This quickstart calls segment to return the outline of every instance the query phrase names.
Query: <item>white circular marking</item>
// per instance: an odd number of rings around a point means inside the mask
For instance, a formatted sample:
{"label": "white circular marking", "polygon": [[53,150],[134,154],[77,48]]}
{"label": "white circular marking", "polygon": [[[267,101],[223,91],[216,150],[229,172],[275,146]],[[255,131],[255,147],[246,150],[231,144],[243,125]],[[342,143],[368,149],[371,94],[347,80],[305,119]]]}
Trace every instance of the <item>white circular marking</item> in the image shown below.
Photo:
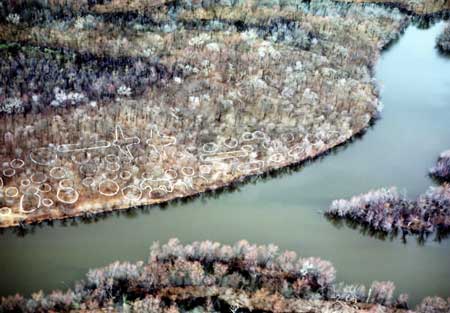
{"label": "white circular marking", "polygon": [[42,205],[46,207],[50,207],[53,206],[54,203],[53,200],[46,198],[42,200]]}
{"label": "white circular marking", "polygon": [[270,155],[268,162],[269,160],[269,162],[280,163],[284,161],[285,160],[284,156],[280,153],[277,153]]}
{"label": "white circular marking", "polygon": [[98,169],[97,165],[93,163],[86,163],[88,164],[84,164],[79,167],[79,172],[87,176],[93,176],[97,173]]}
{"label": "white circular marking", "polygon": [[194,176],[195,172],[195,170],[191,167],[182,167],[181,172],[184,176],[190,177]]}
{"label": "white circular marking", "polygon": [[111,172],[116,172],[120,170],[121,169],[121,165],[118,163],[108,163],[106,167],[106,171],[107,170]]}
{"label": "white circular marking", "polygon": [[123,180],[128,180],[132,177],[132,173],[130,171],[126,170],[122,171],[121,171],[119,175],[119,177]]}
{"label": "white circular marking", "polygon": [[10,162],[10,164],[11,168],[18,169],[22,168],[25,164],[25,162],[21,159],[15,159]]}
{"label": "white circular marking", "polygon": [[262,131],[256,130],[258,131],[254,131],[253,133],[253,137],[256,139],[265,140],[267,138],[266,134]]}
{"label": "white circular marking", "polygon": [[211,142],[203,145],[202,150],[203,148],[203,152],[208,153],[213,153],[217,152],[219,148],[217,144],[213,142]]}
{"label": "white circular marking", "polygon": [[262,144],[263,148],[268,149],[271,147],[271,140],[266,140],[265,142],[264,140]]}
{"label": "white circular marking", "polygon": [[5,189],[5,196],[11,198],[16,198],[19,194],[19,190],[15,187],[9,187]]}
{"label": "white circular marking", "polygon": [[288,151],[288,155],[293,158],[297,158],[301,156],[304,152],[303,148],[302,148],[298,145],[296,145]]}
{"label": "white circular marking", "polygon": [[105,161],[108,163],[117,163],[121,160],[120,159],[117,155],[111,154],[110,154],[105,157]]}
{"label": "white circular marking", "polygon": [[230,138],[226,140],[225,139],[224,145],[228,148],[232,149],[237,147],[238,145],[238,140],[235,138]]}
{"label": "white circular marking", "polygon": [[212,169],[213,168],[209,165],[203,164],[199,166],[199,170],[201,174],[210,174]]}
{"label": "white circular marking", "polygon": [[4,207],[0,208],[0,215],[8,215],[12,213],[12,212],[11,208],[7,207]]}
{"label": "white circular marking", "polygon": [[240,148],[243,150],[247,152],[253,152],[254,150],[253,146],[249,145],[244,145]]}
{"label": "white circular marking", "polygon": [[31,195],[39,195],[39,188],[35,186],[32,185],[30,186],[24,190],[24,194]]}
{"label": "white circular marking", "polygon": [[166,195],[168,193],[162,188],[158,187],[158,188],[152,190],[148,193],[150,198],[160,198]]}
{"label": "white circular marking", "polygon": [[106,179],[106,180],[101,181],[98,187],[98,192],[102,195],[109,197],[115,196],[119,192],[120,188],[118,184],[114,181],[110,179]]}
{"label": "white circular marking", "polygon": [[38,172],[31,175],[31,181],[36,184],[40,184],[45,182],[47,180],[47,176],[43,173],[42,172]]}
{"label": "white circular marking", "polygon": [[248,132],[244,132],[241,136],[241,139],[244,141],[250,141],[254,139],[253,133]]}
{"label": "white circular marking", "polygon": [[[91,155],[92,154],[88,153],[86,154],[86,158],[81,159],[83,160],[78,160],[76,157],[76,155],[72,154],[71,157],[72,162],[78,165],[82,165],[88,163],[91,159]],[[84,155],[83,156],[84,158]]]}
{"label": "white circular marking", "polygon": [[65,178],[67,176],[67,172],[65,168],[63,167],[53,167],[50,171],[49,173],[50,177],[51,177],[57,180]]}
{"label": "white circular marking", "polygon": [[137,201],[141,199],[142,195],[142,190],[138,187],[134,185],[130,185],[125,187],[124,186],[121,191],[124,198],[131,201]]}
{"label": "white circular marking", "polygon": [[291,133],[285,133],[281,134],[281,139],[286,142],[289,143],[293,141],[294,141],[295,138],[293,134]]}
{"label": "white circular marking", "polygon": [[16,173],[15,169],[9,168],[3,170],[3,175],[6,177],[13,177]]}
{"label": "white circular marking", "polygon": [[73,189],[74,185],[74,181],[71,179],[64,179],[59,182],[59,188],[62,189]]}
{"label": "white circular marking", "polygon": [[51,185],[47,183],[44,183],[39,186],[39,191],[43,193],[47,193],[51,191],[52,189]]}
{"label": "white circular marking", "polygon": [[[180,190],[184,192],[188,190],[189,189],[188,185],[183,181],[179,180],[174,183],[174,189],[176,189]],[[179,188],[180,186],[184,188],[183,189]]]}
{"label": "white circular marking", "polygon": [[176,179],[178,176],[178,174],[176,170],[173,169],[169,169],[165,171],[165,173],[168,177],[169,175],[169,179]]}
{"label": "white circular marking", "polygon": [[172,136],[160,136],[161,144],[165,147],[176,144],[176,137]]}
{"label": "white circular marking", "polygon": [[204,183],[207,184],[209,183],[209,180],[203,176],[200,175],[198,176],[193,177],[193,181],[194,185],[200,185]]}
{"label": "white circular marking", "polygon": [[59,201],[66,204],[73,204],[77,202],[79,197],[79,194],[75,189],[71,188],[58,188],[57,195],[56,194],[58,201]]}
{"label": "white circular marking", "polygon": [[83,185],[88,188],[93,187],[95,185],[95,181],[93,177],[87,177],[83,179],[82,182]]}
{"label": "white circular marking", "polygon": [[[34,163],[38,165],[46,166],[50,166],[56,162],[57,158],[57,154],[52,151],[48,148],[40,148],[33,151],[29,154],[30,160]],[[48,158],[48,160],[42,161],[43,160],[39,160],[39,156],[38,153],[43,151],[46,151],[48,155],[46,156],[44,156]],[[51,159],[50,157],[51,155]]]}
{"label": "white circular marking", "polygon": [[29,209],[24,209],[23,205],[24,197],[25,199],[25,194],[21,196],[19,205],[19,209],[21,213],[30,214],[34,212],[40,207],[41,203],[41,197],[39,196],[38,191],[29,195],[33,195],[38,198],[38,204],[36,207],[32,207]]}
{"label": "white circular marking", "polygon": [[26,178],[24,179],[22,179],[20,183],[21,187],[27,187],[31,185],[31,183],[30,179]]}

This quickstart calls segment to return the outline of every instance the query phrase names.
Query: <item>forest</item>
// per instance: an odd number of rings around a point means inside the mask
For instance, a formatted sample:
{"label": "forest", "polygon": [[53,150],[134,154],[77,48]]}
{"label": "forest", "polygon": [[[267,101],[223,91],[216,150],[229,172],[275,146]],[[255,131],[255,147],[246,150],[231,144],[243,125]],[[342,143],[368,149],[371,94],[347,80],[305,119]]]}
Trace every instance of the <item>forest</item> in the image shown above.
{"label": "forest", "polygon": [[139,14],[119,11],[120,2],[97,4],[78,2],[15,1],[3,3],[0,39],[6,41],[1,50],[2,89],[0,94],[2,115],[0,122],[3,195],[1,226],[5,227],[92,214],[139,205],[153,204],[221,188],[246,177],[300,162],[320,155],[363,131],[378,115],[382,107],[379,102],[378,89],[371,70],[383,46],[399,36],[411,19],[398,10],[371,5],[362,6],[321,1],[292,6],[278,6],[268,3],[248,3],[197,5],[190,3],[146,3]]}
{"label": "forest", "polygon": [[413,201],[409,200],[405,194],[401,194],[395,187],[369,191],[368,193],[353,197],[349,200],[335,200],[325,212],[328,217],[340,219],[345,218],[370,227],[374,230],[389,233],[401,231],[403,235],[413,233],[422,236],[428,234],[437,232],[441,235],[446,235],[450,229],[450,179],[449,175],[450,171],[449,153],[448,150],[441,153],[435,165],[430,169],[429,174],[440,182],[442,186],[432,186],[422,195],[417,200]]}
{"label": "forest", "polygon": [[[148,263],[115,262],[103,268],[90,270],[86,275],[86,280],[76,284],[74,290],[54,291],[47,296],[42,292],[35,293],[28,299],[18,295],[2,299],[0,312],[94,312],[98,309],[108,309],[108,312],[231,312],[248,312],[252,311],[265,312],[369,312],[408,313],[408,295],[400,294],[397,299],[393,298],[395,287],[392,282],[374,281],[368,290],[364,285],[350,285],[335,282],[336,270],[330,262],[313,257],[299,257],[292,251],[281,252],[276,245],[255,245],[243,240],[231,245],[223,245],[217,242],[206,241],[183,245],[175,238],[162,245],[156,242],[151,245]],[[449,312],[450,302],[438,297],[427,297],[416,308],[418,312]]]}
{"label": "forest", "polygon": [[[273,174],[301,170],[304,165],[338,153],[341,148],[354,144],[382,118],[382,84],[376,80],[375,70],[383,51],[389,50],[411,25],[423,28],[449,16],[450,4],[448,0],[170,0],[5,0],[0,3],[0,234],[6,247],[9,235],[30,232],[61,219],[61,223],[96,220],[107,213],[125,211],[132,229],[137,218],[132,211],[174,203],[179,204],[204,194],[218,197],[219,193]],[[174,238],[164,244],[154,241],[147,262],[118,262],[89,271],[84,279],[51,292],[38,291],[1,297],[0,312],[115,312],[311,312],[331,312],[450,313],[450,298],[426,297],[418,304],[389,280],[379,279],[367,285],[341,281],[332,262],[317,257],[299,256],[293,251],[283,251],[274,244],[252,244],[243,239],[232,245],[204,239],[184,244]],[[318,214],[331,227],[340,228],[343,222],[378,233],[425,238],[435,233],[444,238],[450,230],[450,150],[437,156],[426,177],[434,180],[413,200],[396,187],[381,187],[344,200],[325,186],[320,197],[335,199]],[[447,23],[433,43],[437,59],[450,52],[450,27]],[[355,259],[365,253],[351,230],[345,240],[356,246]],[[357,161],[331,171],[357,171]],[[274,205],[288,205],[287,195],[281,195]],[[67,236],[47,235],[73,243],[73,232]],[[72,247],[89,246],[95,238],[94,232],[87,242]],[[270,186],[254,195],[262,200]],[[328,184],[347,184],[348,180],[330,180]],[[299,187],[286,192],[310,194]],[[122,249],[118,240],[111,245],[116,252]],[[285,218],[283,210],[277,207],[275,214]],[[307,228],[316,226],[312,220],[305,220]],[[223,205],[231,210],[231,199]],[[335,249],[332,235],[329,250]],[[50,266],[61,267],[60,259]],[[216,231],[213,221],[206,226]],[[190,232],[203,232],[193,226]],[[425,263],[420,271],[429,271]],[[75,271],[70,265],[63,271]],[[252,224],[242,229],[260,227]],[[295,238],[299,243],[309,238]],[[192,218],[204,218],[200,213]]]}

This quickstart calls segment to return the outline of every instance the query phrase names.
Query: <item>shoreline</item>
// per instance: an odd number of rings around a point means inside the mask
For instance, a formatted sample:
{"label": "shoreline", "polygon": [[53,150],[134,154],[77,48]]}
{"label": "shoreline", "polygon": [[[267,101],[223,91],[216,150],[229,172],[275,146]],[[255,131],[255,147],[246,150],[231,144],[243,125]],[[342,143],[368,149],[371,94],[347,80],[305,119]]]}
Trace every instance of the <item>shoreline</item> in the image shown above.
{"label": "shoreline", "polygon": [[[204,178],[202,175],[196,176],[191,179],[188,177],[192,176],[186,174],[183,181],[175,180],[174,181],[169,177],[169,186],[161,186],[159,182],[154,185],[145,185],[143,189],[141,184],[139,188],[134,187],[136,184],[131,185],[131,193],[130,197],[133,198],[135,193],[140,193],[139,200],[130,202],[123,198],[119,198],[114,195],[120,191],[119,185],[114,181],[106,177],[107,183],[109,184],[105,190],[106,194],[113,196],[111,198],[98,196],[93,199],[83,199],[85,192],[91,193],[90,189],[75,190],[71,187],[78,186],[80,183],[82,178],[76,172],[76,164],[66,168],[70,170],[72,174],[68,176],[71,180],[71,182],[65,182],[72,185],[68,186],[57,185],[58,192],[61,192],[67,201],[68,202],[59,208],[53,209],[44,214],[38,215],[34,214],[37,208],[33,207],[25,209],[21,209],[17,206],[22,205],[22,199],[19,203],[15,202],[15,205],[10,205],[3,209],[1,216],[3,221],[0,227],[14,227],[32,224],[41,223],[48,220],[59,220],[67,218],[82,217],[86,215],[103,213],[118,210],[125,210],[133,207],[158,204],[176,199],[187,198],[202,194],[206,192],[212,192],[224,189],[231,184],[238,184],[254,176],[266,175],[266,173],[276,171],[289,166],[297,166],[321,156],[325,154],[334,148],[343,144],[356,136],[362,134],[369,125],[374,122],[374,120],[378,114],[375,107],[371,107],[378,105],[379,97],[376,92],[376,88],[373,82],[367,83],[360,83],[356,78],[353,84],[360,84],[352,88],[360,88],[364,87],[366,89],[364,97],[368,99],[358,100],[353,108],[346,98],[343,102],[344,109],[342,113],[347,115],[345,107],[348,107],[349,112],[351,111],[358,110],[358,106],[360,106],[359,110],[363,110],[363,112],[350,113],[351,118],[349,123],[357,123],[345,132],[341,129],[337,128],[336,134],[337,133],[339,137],[330,137],[330,134],[327,134],[328,138],[324,141],[315,139],[316,141],[310,142],[308,138],[315,137],[314,133],[321,129],[312,129],[312,131],[305,131],[300,140],[294,137],[299,135],[295,131],[295,128],[287,132],[284,130],[277,133],[283,138],[290,138],[289,136],[293,137],[286,142],[281,142],[281,146],[277,141],[281,138],[273,137],[273,133],[269,132],[265,129],[261,129],[255,125],[252,127],[253,131],[252,133],[244,132],[239,135],[243,136],[248,133],[251,134],[255,140],[257,132],[264,135],[262,136],[263,142],[258,143],[254,140],[251,144],[255,143],[256,149],[254,147],[250,150],[250,154],[254,153],[258,154],[262,153],[267,153],[266,158],[259,156],[253,157],[248,161],[243,163],[240,161],[235,162],[233,157],[232,163],[220,161],[216,164],[216,162],[210,162],[202,163],[206,166],[209,166],[211,172],[211,166],[215,171],[214,167],[221,162],[221,166],[231,167],[230,169],[225,171],[217,170],[216,176],[207,176],[207,173]],[[351,71],[352,67],[365,69],[366,66],[370,72],[371,78],[373,80],[373,73],[371,68],[377,61],[382,50],[385,47],[399,36],[410,23],[409,17],[405,17],[402,21],[389,25],[381,24],[381,26],[386,27],[384,36],[376,37],[380,41],[376,43],[376,48],[373,47],[373,42],[368,42],[366,49],[374,49],[367,64],[356,66],[352,64],[348,66]],[[286,57],[289,55],[294,54],[301,61],[305,62],[305,66],[313,66],[314,71],[314,65],[308,64],[308,58],[312,58],[312,60],[323,53],[322,48],[318,49],[317,54],[302,50],[295,51],[289,47],[277,46],[281,53],[286,53]],[[322,18],[309,15],[304,15],[314,23],[317,23],[317,27],[321,27],[319,23],[330,22],[333,27],[344,20],[336,17],[337,21],[329,21]],[[70,109],[58,109],[55,114],[62,114],[64,117],[64,110],[71,112],[77,111],[78,116],[83,116],[84,112],[90,112],[91,116],[97,113],[92,109],[86,108],[88,109],[78,109],[74,110]],[[192,165],[192,160],[191,163],[183,163],[186,165],[180,165],[176,166],[178,173],[181,170],[190,168],[190,171],[200,171],[199,164],[200,163]],[[208,12],[198,11],[188,12],[182,16],[182,19],[194,19],[199,18]],[[155,188],[157,193],[163,193],[163,196],[159,195],[155,198],[151,195],[149,199],[141,199],[143,191],[147,192],[149,186],[150,188],[150,194]],[[272,116],[266,117],[266,122],[273,122],[280,118],[279,108],[275,105],[275,110]],[[303,97],[306,95],[315,101],[313,97],[317,97],[317,91],[312,93],[310,91],[312,87],[308,88],[305,87]],[[118,141],[118,127],[120,127],[120,130],[123,140],[130,140],[130,138],[138,138],[140,143],[142,141],[141,137],[133,137],[125,138],[121,126],[117,126],[116,127],[116,141]],[[318,82],[308,83],[315,88],[319,87],[320,90],[326,78],[320,76]],[[132,119],[138,118],[132,116],[137,113],[132,111],[132,115],[124,109],[119,109],[124,111],[119,113],[120,114],[128,120],[130,120],[130,114]],[[252,41],[251,45],[260,45],[260,47],[257,46],[253,49],[259,49],[259,51],[268,44],[264,42]],[[224,17],[229,16],[239,22],[239,17],[234,16],[235,12],[232,10],[223,13]],[[296,117],[289,114],[285,119],[287,125],[292,122],[297,123]],[[195,187],[191,190],[186,187],[186,183],[194,178],[198,180],[194,183]],[[268,14],[268,11],[261,10],[263,11],[252,12],[254,20],[258,18],[258,14]],[[163,131],[162,137],[156,139],[161,145],[161,140],[167,140],[167,135]],[[100,109],[107,114],[111,105],[107,104]],[[224,40],[237,41],[233,36],[231,40],[219,34],[217,38]],[[174,57],[170,57],[161,63],[163,64],[173,62]],[[124,162],[123,155],[121,157],[123,161],[118,160],[115,164],[127,166]],[[342,70],[347,75],[346,70],[348,70],[343,64],[342,67],[336,67],[337,70]],[[141,132],[145,132],[136,123],[131,125]],[[5,182],[4,190],[5,190],[11,187],[11,182]],[[245,141],[242,137],[238,137],[239,142],[245,146]],[[197,144],[197,154],[196,159],[201,154],[200,149]],[[316,110],[313,108],[309,109],[306,104],[304,108],[299,109],[301,110]],[[173,183],[182,185],[178,185],[178,191],[173,189]],[[239,117],[239,111],[233,113],[237,117],[232,117],[236,122],[236,118]],[[377,27],[377,23],[383,23],[375,19],[373,27]],[[56,203],[55,199],[49,198],[48,203]],[[60,147],[64,147],[68,145],[65,144],[59,140]],[[301,97],[299,94],[293,101],[299,101]],[[269,142],[263,150],[260,145],[264,146],[266,140]],[[140,184],[145,183],[148,179],[144,178],[141,180]],[[41,194],[38,196],[39,202],[38,208],[40,207],[41,199]],[[334,63],[339,63],[334,60],[329,60],[330,65]],[[210,143],[206,143],[202,146],[214,144],[214,140]],[[234,127],[233,132],[239,132],[238,128]],[[162,142],[163,148],[164,154],[166,144]],[[139,98],[136,103],[135,107],[139,107]],[[190,148],[189,142],[188,138],[188,144],[185,144],[186,148]],[[201,59],[203,55],[199,54],[196,58]],[[160,92],[159,90],[154,90],[150,93],[155,93]],[[139,169],[138,173],[146,174],[146,173]],[[84,162],[84,157],[86,156],[81,155],[82,162]],[[23,212],[30,212],[31,214],[24,215]],[[55,183],[49,185],[51,190]],[[167,36],[167,40],[171,40],[171,36]],[[176,159],[175,154],[172,153],[173,157],[171,158]],[[61,165],[55,165],[64,167],[65,164],[61,163]],[[170,89],[166,92],[169,94],[172,92]],[[122,102],[132,102],[124,99]],[[108,170],[108,160],[105,165]],[[133,111],[133,104],[129,109]],[[24,119],[28,119],[30,118],[24,115]],[[184,141],[186,142],[187,137],[185,134]],[[192,41],[197,38],[197,37],[189,39]],[[264,125],[264,120],[261,120],[261,124]],[[273,152],[264,152],[265,149]],[[209,55],[211,53],[206,54],[203,52],[204,56]],[[247,58],[251,57],[245,54],[243,54]],[[168,136],[173,136],[176,134],[172,133]],[[30,179],[26,177],[21,181]],[[35,196],[36,194],[32,192],[31,196]],[[6,212],[10,212],[12,214],[3,214]],[[219,116],[219,120],[222,114],[220,111]],[[246,43],[244,37],[244,41],[242,38],[240,40]],[[101,185],[104,180],[98,182]],[[242,129],[244,130],[249,127],[247,126]],[[179,147],[174,144],[175,149]],[[88,161],[92,158],[89,155]],[[103,172],[109,175],[112,173]],[[171,115],[169,111],[166,115]],[[323,119],[323,115],[318,117]],[[241,124],[245,125],[245,121],[240,123],[243,123]],[[218,141],[216,145],[221,145]],[[159,179],[157,174],[155,179]],[[281,10],[280,15],[284,14]],[[29,201],[36,201],[36,196],[35,199]],[[55,132],[58,130],[55,126]],[[244,153],[248,155],[249,151]],[[167,177],[167,171],[172,169],[169,168],[166,172]],[[190,78],[186,77],[186,81]],[[143,125],[145,125],[145,121],[143,121]],[[128,145],[125,149],[129,149]],[[91,152],[87,152],[88,156]],[[175,173],[177,176],[181,174]],[[48,47],[50,42],[47,42]],[[274,92],[277,89],[273,88]],[[280,126],[283,126],[282,121]],[[94,125],[97,129],[97,124]],[[121,189],[122,194],[124,189]],[[121,149],[122,145],[118,147]],[[151,176],[153,180],[154,175]],[[268,132],[270,135],[266,135]],[[33,180],[33,174],[31,180]],[[139,191],[136,189],[142,189]],[[299,55],[296,54],[298,51]],[[110,190],[112,187],[113,191]],[[280,70],[285,70],[280,68]],[[337,86],[333,88],[338,88]],[[168,192],[171,188],[172,190]],[[227,153],[231,152],[223,152]],[[125,188],[129,187],[121,187]]]}

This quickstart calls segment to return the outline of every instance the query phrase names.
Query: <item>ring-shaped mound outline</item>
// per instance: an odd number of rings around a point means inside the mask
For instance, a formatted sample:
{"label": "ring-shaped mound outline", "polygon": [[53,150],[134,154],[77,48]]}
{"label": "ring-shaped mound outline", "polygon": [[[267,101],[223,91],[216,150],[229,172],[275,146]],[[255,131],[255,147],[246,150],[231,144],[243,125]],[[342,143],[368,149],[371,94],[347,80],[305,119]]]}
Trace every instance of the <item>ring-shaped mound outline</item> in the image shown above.
{"label": "ring-shaped mound outline", "polygon": [[128,180],[132,177],[132,173],[130,171],[126,170],[122,171],[119,174],[120,179],[124,180]]}
{"label": "ring-shaped mound outline", "polygon": [[267,135],[263,131],[257,130],[258,131],[254,131],[253,134],[254,139],[258,139],[263,140],[267,139]]}
{"label": "ring-shaped mound outline", "polygon": [[203,164],[199,166],[199,169],[200,173],[205,174],[210,174],[212,169],[211,165]]}
{"label": "ring-shaped mound outline", "polygon": [[3,175],[4,176],[9,178],[15,176],[16,172],[16,170],[12,168],[7,168],[2,171]]}
{"label": "ring-shaped mound outline", "polygon": [[[4,193],[6,197],[11,198],[15,198],[19,195],[19,191],[17,187],[9,187],[5,189]],[[12,195],[9,195],[10,190],[14,190],[16,192]]]}
{"label": "ring-shaped mound outline", "polygon": [[[114,154],[109,154],[105,156],[105,161],[108,163],[119,163],[120,159],[119,156],[118,156]],[[110,160],[112,158],[115,160]]]}
{"label": "ring-shaped mound outline", "polygon": [[[22,159],[16,158],[18,159],[14,159],[9,163],[11,168],[16,169],[18,169],[22,168],[25,164],[25,163]],[[21,165],[15,165],[18,161],[20,164]]]}
{"label": "ring-shaped mound outline", "polygon": [[32,157],[32,155],[35,151],[39,150],[43,150],[48,148],[40,148],[35,150],[34,150],[30,152],[29,156],[31,161],[36,164],[39,165],[46,166],[50,166],[55,163],[58,158],[57,154],[55,153],[53,153],[54,157],[53,159],[49,161],[44,163],[45,162],[39,162]]}
{"label": "ring-shaped mound outline", "polygon": [[[195,171],[194,168],[190,167],[182,167],[181,170],[181,172],[184,176],[189,177],[193,177],[195,175]],[[191,173],[185,172],[188,170],[192,171]]]}
{"label": "ring-shaped mound outline", "polygon": [[[58,188],[56,196],[59,202],[66,204],[73,204],[77,202],[79,198],[79,192],[72,188]],[[68,192],[69,190],[74,192],[76,196],[75,195],[75,200],[69,201],[63,200],[60,195],[61,192]]]}
{"label": "ring-shaped mound outline", "polygon": [[27,178],[23,178],[25,179],[22,179],[20,183],[21,187],[29,187],[31,184],[31,180]]}
{"label": "ring-shaped mound outline", "polygon": [[[139,201],[142,197],[142,190],[137,186],[133,185],[129,185],[127,186],[122,188],[121,191],[123,197],[128,200],[133,201]],[[132,198],[128,197],[125,191],[125,190],[130,189],[131,189],[134,188],[139,191],[139,195],[136,199],[136,197]]]}
{"label": "ring-shaped mound outline", "polygon": [[[54,167],[50,169],[49,173],[50,177],[57,180],[62,179],[64,179],[67,175],[67,171],[65,167]],[[55,171],[58,171],[61,170],[65,173],[62,175],[55,175]]]}
{"label": "ring-shaped mound outline", "polygon": [[[93,177],[87,177],[82,180],[83,187],[84,186],[86,187],[89,188],[95,185],[95,181]],[[90,183],[87,183],[87,181],[90,181]]]}
{"label": "ring-shaped mound outline", "polygon": [[[50,184],[46,183],[42,183],[38,188],[40,192],[44,193],[48,193],[48,192],[52,191],[52,186]],[[44,185],[47,188],[45,189],[44,190]]]}
{"label": "ring-shaped mound outline", "polygon": [[12,212],[11,208],[7,207],[3,207],[1,208],[0,209],[0,215],[10,215]]}
{"label": "ring-shaped mound outline", "polygon": [[43,198],[45,199],[42,199],[42,205],[46,207],[50,207],[53,206],[54,203],[53,200],[47,198]]}
{"label": "ring-shaped mound outline", "polygon": [[121,167],[120,163],[116,162],[117,163],[108,163],[106,166],[106,170],[110,172],[118,172],[121,168]]}
{"label": "ring-shaped mound outline", "polygon": [[[232,137],[224,141],[224,146],[230,149],[236,148],[238,146],[239,142],[236,138]],[[233,142],[233,144],[232,144],[228,142]]]}
{"label": "ring-shaped mound outline", "polygon": [[72,162],[78,165],[82,165],[88,163],[91,159],[91,154],[89,153],[87,153],[88,158],[82,161],[81,162],[76,159],[74,154],[71,155],[71,158]]}
{"label": "ring-shaped mound outline", "polygon": [[241,137],[242,141],[251,141],[255,139],[253,133],[249,132],[246,132],[242,133]]}
{"label": "ring-shaped mound outline", "polygon": [[[41,172],[36,172],[38,173],[33,173],[30,178],[33,183],[36,184],[41,184],[47,181],[47,176],[46,174]],[[36,180],[36,176],[39,174],[42,174],[43,175],[43,179],[41,180]]]}
{"label": "ring-shaped mound outline", "polygon": [[[165,170],[165,175],[167,175],[171,178],[169,179],[176,179],[178,176],[178,174],[176,170],[172,168]],[[170,174],[173,172],[175,174]]]}
{"label": "ring-shaped mound outline", "polygon": [[[75,185],[75,183],[72,179],[68,178],[65,179],[61,180],[58,185],[59,185],[60,190],[61,189],[73,189]],[[70,184],[71,185],[65,185],[68,181]]]}
{"label": "ring-shaped mound outline", "polygon": [[[217,144],[213,142],[208,142],[210,143],[205,143],[202,147],[203,152],[206,153],[214,153],[218,151],[219,150],[219,146]],[[207,148],[209,146],[212,148]]]}
{"label": "ring-shaped mound outline", "polygon": [[[120,186],[113,180],[109,179],[105,179],[100,182],[98,186],[98,191],[101,195],[109,197],[113,197],[113,196],[117,195],[120,190]],[[114,192],[107,193],[102,191],[102,186],[107,183],[111,183],[116,186],[116,191]]]}
{"label": "ring-shaped mound outline", "polygon": [[20,199],[19,209],[21,213],[30,214],[34,212],[39,209],[39,208],[41,204],[41,198],[39,194],[33,194],[39,198],[39,203],[37,207],[33,207],[32,209],[28,210],[23,209],[23,200],[25,196],[26,195],[22,195]]}

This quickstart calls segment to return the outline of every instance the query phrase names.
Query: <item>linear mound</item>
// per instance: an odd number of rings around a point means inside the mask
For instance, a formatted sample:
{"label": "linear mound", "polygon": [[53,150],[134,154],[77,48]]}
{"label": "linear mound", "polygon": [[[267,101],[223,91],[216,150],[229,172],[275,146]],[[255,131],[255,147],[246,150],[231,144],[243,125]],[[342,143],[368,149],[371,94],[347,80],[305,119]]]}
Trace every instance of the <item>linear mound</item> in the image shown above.
{"label": "linear mound", "polygon": [[372,69],[383,47],[397,37],[410,21],[410,17],[394,9],[379,6],[316,1],[283,4],[260,1],[222,2],[158,1],[131,1],[129,6],[123,1],[56,1],[25,0],[1,2],[0,11],[0,82],[0,227],[8,227],[158,203],[221,188],[248,177],[311,159],[345,142],[368,127],[381,109]]}
{"label": "linear mound", "polygon": [[[153,243],[148,263],[140,262],[134,264],[116,262],[106,267],[89,271],[84,282],[77,283],[73,290],[55,291],[45,296],[42,291],[34,294],[29,300],[18,295],[1,299],[0,312],[168,312],[293,312],[406,312],[408,295],[402,294],[394,301],[393,296],[395,287],[392,282],[374,282],[367,292],[363,285],[348,285],[335,282],[335,270],[331,263],[318,258],[298,257],[291,251],[280,252],[275,245],[254,245],[242,240],[231,246],[209,241],[199,242],[183,245],[176,239],[172,239],[166,244]],[[417,308],[418,312],[446,312],[450,307],[450,302],[440,298],[426,298]]]}

